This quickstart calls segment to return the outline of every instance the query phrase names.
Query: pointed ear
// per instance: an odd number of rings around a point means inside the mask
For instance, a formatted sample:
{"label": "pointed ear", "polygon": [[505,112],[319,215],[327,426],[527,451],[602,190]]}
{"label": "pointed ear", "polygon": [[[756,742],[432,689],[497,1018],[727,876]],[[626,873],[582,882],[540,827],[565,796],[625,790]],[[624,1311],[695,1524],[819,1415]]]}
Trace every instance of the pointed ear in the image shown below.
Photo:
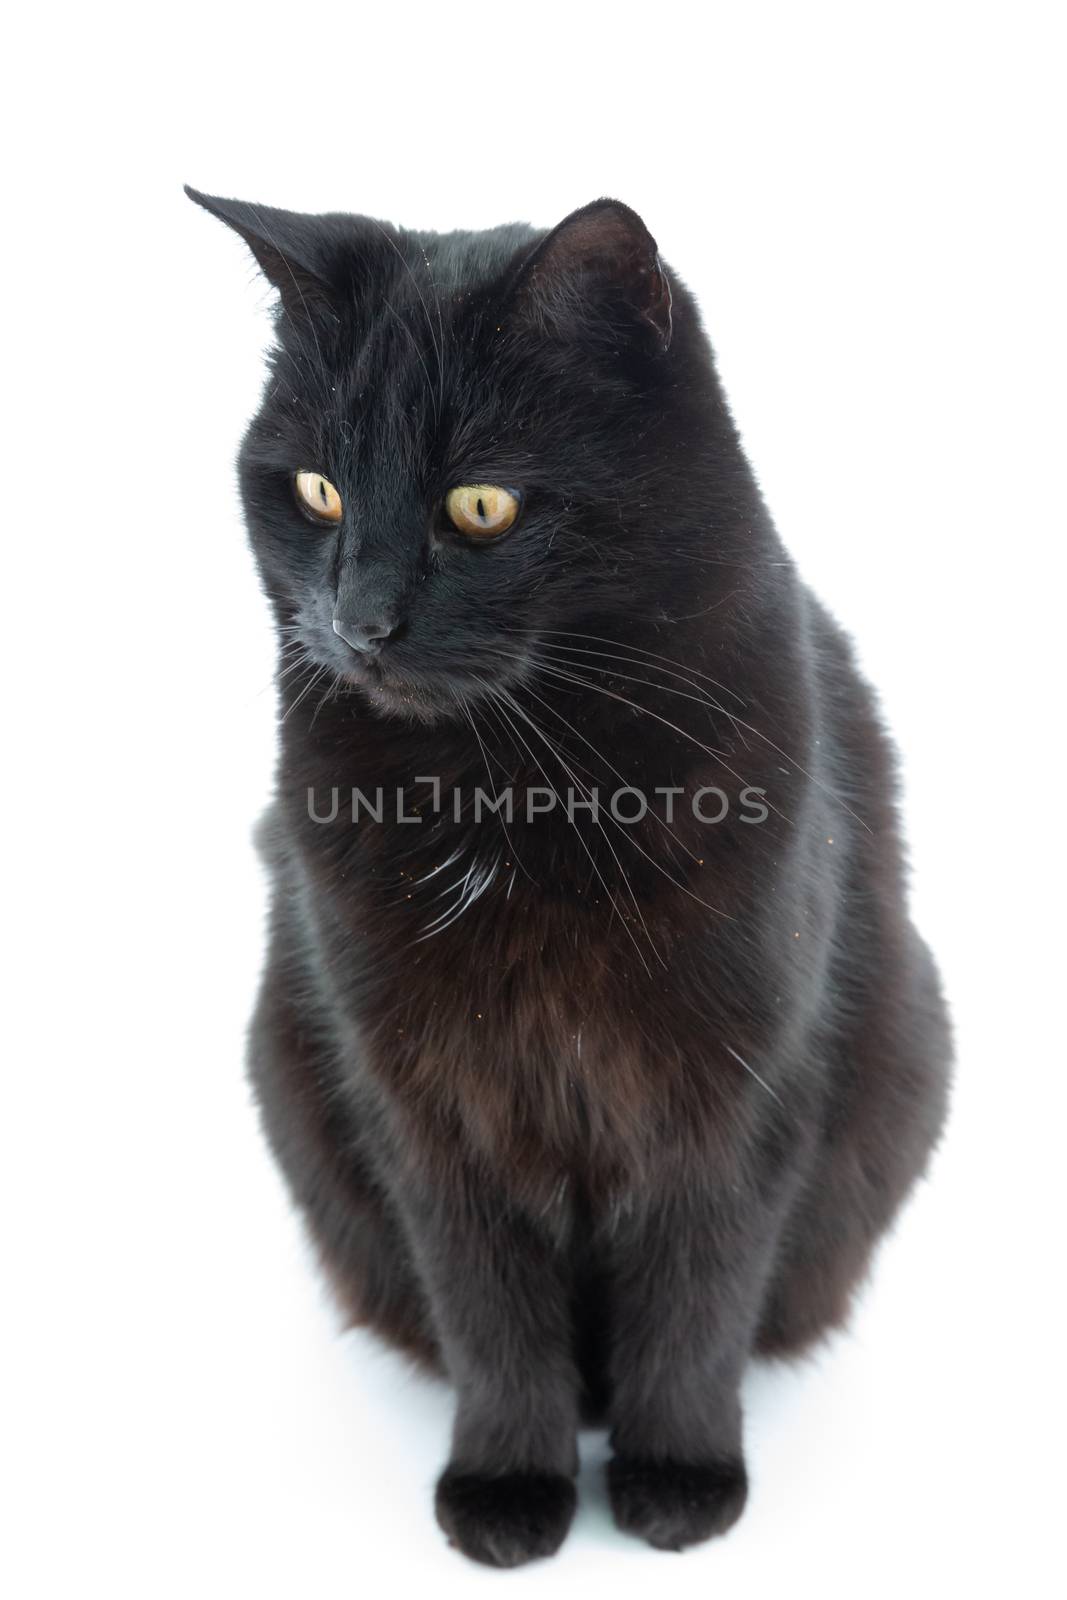
{"label": "pointed ear", "polygon": [[592,306],[617,319],[620,315],[642,323],[657,349],[666,352],[672,337],[671,289],[654,240],[640,217],[621,202],[602,198],[571,214],[546,236],[522,268],[517,298],[543,324],[551,325],[565,336],[576,331]]}
{"label": "pointed ear", "polygon": [[183,189],[189,198],[235,230],[247,243],[264,275],[278,289],[284,309],[296,320],[330,307],[333,254],[330,224],[333,220],[202,194],[186,184]]}

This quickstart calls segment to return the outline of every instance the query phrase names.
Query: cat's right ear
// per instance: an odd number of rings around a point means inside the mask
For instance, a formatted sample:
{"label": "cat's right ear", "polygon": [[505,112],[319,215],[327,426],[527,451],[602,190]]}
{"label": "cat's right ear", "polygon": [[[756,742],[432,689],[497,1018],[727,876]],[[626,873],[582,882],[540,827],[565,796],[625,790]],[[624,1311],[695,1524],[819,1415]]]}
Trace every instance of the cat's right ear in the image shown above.
{"label": "cat's right ear", "polygon": [[309,215],[207,195],[185,184],[184,191],[189,198],[229,226],[244,239],[265,276],[279,292],[284,309],[295,320],[310,316],[313,311],[329,311],[332,303],[330,238],[323,219]]}

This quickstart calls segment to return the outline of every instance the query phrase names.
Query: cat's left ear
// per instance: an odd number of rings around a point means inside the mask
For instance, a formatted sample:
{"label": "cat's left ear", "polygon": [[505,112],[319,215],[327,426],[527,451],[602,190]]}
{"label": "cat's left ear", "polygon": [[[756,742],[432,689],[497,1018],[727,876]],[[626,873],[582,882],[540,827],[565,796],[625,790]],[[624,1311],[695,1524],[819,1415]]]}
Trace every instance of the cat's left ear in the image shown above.
{"label": "cat's left ear", "polygon": [[658,253],[656,242],[638,214],[617,200],[600,199],[574,212],[549,233],[522,267],[517,290],[518,302],[543,322],[563,334],[577,330],[584,312],[589,309],[626,316],[643,326],[657,349],[667,351],[672,338],[672,299],[669,281]]}
{"label": "cat's left ear", "polygon": [[331,302],[334,253],[331,226],[337,219],[303,214],[204,194],[185,184],[186,196],[234,229],[245,240],[266,278],[278,289],[284,309],[296,320],[316,310],[329,310]]}

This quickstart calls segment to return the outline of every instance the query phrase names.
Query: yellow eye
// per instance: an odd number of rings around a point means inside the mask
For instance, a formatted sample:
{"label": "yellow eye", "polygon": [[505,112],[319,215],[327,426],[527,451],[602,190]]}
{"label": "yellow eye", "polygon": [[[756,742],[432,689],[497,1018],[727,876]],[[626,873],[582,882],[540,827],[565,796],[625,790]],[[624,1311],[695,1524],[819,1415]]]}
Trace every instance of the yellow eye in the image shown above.
{"label": "yellow eye", "polygon": [[314,520],[323,523],[337,523],[342,519],[343,507],[341,497],[334,485],[317,472],[298,471],[295,476],[295,491],[300,508]]}
{"label": "yellow eye", "polygon": [[488,485],[467,485],[454,488],[446,495],[445,507],[449,520],[457,530],[472,538],[491,539],[507,531],[515,521],[520,509],[520,498],[514,493],[501,487]]}

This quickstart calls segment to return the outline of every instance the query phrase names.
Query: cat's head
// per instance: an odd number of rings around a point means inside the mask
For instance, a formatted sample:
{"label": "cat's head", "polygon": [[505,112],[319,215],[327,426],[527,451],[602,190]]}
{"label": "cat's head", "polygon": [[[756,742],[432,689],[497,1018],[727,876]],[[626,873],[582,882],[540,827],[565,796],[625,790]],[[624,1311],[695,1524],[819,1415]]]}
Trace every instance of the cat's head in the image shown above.
{"label": "cat's head", "polygon": [[279,295],[277,338],[264,398],[240,452],[241,487],[254,550],[286,642],[302,658],[358,689],[379,713],[428,720],[457,715],[489,687],[522,678],[538,641],[577,632],[632,639],[644,620],[690,611],[707,573],[679,558],[705,539],[720,484],[708,462],[713,436],[730,434],[698,318],[683,288],[669,279],[652,237],[638,215],[615,200],[596,200],[547,233],[516,225],[472,233],[414,233],[352,214],[309,216],[189,192],[193,199],[241,233]]}

